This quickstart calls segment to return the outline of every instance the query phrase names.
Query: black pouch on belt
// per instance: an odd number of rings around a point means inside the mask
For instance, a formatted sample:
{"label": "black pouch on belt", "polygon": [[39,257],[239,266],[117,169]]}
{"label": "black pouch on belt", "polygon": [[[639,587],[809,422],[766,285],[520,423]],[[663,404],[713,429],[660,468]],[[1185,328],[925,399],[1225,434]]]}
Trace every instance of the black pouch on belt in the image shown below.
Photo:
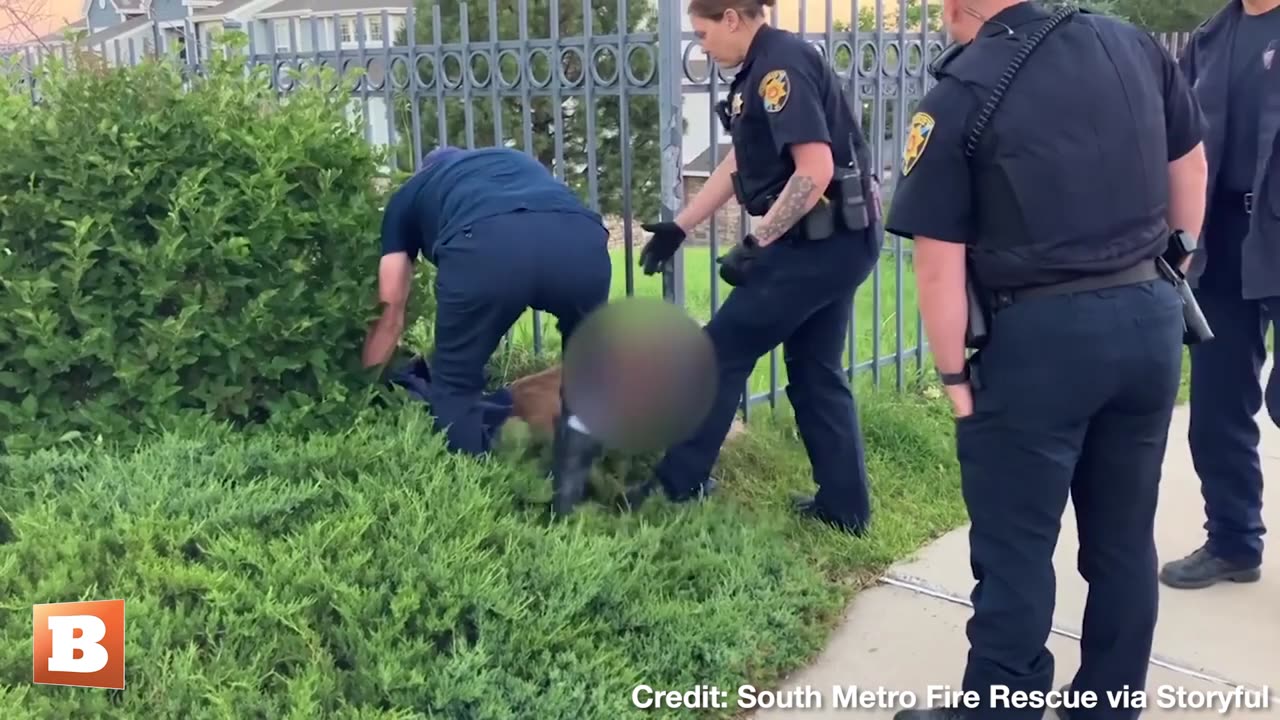
{"label": "black pouch on belt", "polygon": [[852,231],[860,231],[869,227],[870,221],[861,171],[857,168],[837,167],[832,180],[832,188],[839,207],[839,214],[842,225]]}

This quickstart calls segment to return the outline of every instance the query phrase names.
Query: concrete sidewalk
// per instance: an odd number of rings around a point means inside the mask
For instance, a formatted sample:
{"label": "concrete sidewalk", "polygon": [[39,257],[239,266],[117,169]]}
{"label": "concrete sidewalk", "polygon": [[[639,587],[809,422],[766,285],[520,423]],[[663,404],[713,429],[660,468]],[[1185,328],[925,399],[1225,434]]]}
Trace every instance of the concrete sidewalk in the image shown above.
{"label": "concrete sidewalk", "polygon": [[[913,691],[920,706],[928,706],[927,686],[960,686],[967,649],[964,629],[971,612],[967,601],[973,582],[969,565],[966,527],[949,534],[924,549],[915,561],[893,568],[878,587],[859,593],[827,648],[811,667],[789,678],[775,690],[783,692],[799,687],[816,690],[824,707],[755,711],[754,720],[847,718],[890,719],[896,708],[833,708],[833,687],[854,685],[863,690]],[[1161,586],[1161,604],[1148,689],[1149,705],[1141,717],[1197,720],[1212,718],[1280,718],[1280,553],[1273,541],[1267,553],[1261,582],[1244,585],[1220,585],[1205,590],[1181,591]],[[1161,563],[1183,556],[1203,542],[1203,504],[1187,445],[1188,408],[1177,409],[1172,425],[1157,526],[1157,540]],[[1078,635],[1087,587],[1076,568],[1077,541],[1074,516],[1069,504],[1055,559],[1058,584],[1055,630],[1048,643],[1056,658],[1056,688],[1070,680],[1079,663]],[[1190,708],[1160,709],[1157,689],[1230,692],[1237,686],[1266,691],[1272,697],[1269,709],[1222,711]],[[1259,417],[1263,469],[1268,480],[1264,517],[1269,528],[1280,528],[1280,432],[1263,412]]]}

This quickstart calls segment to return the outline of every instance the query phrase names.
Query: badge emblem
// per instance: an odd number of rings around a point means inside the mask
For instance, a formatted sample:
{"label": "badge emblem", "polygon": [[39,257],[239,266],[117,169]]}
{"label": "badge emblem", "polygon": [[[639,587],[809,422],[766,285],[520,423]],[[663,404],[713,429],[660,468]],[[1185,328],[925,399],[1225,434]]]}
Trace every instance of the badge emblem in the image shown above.
{"label": "badge emblem", "polygon": [[741,92],[737,92],[733,95],[731,109],[731,115],[735,117],[742,113],[743,105],[743,101]]}
{"label": "badge emblem", "polygon": [[785,70],[775,70],[766,74],[760,83],[759,90],[766,112],[773,113],[779,112],[785,107],[789,94],[789,79]]}
{"label": "badge emblem", "polygon": [[1269,47],[1262,53],[1262,59],[1264,67],[1267,71],[1271,69],[1274,57],[1275,51],[1274,47]]}
{"label": "badge emblem", "polygon": [[935,120],[931,115],[918,111],[911,119],[903,152],[902,175],[907,176],[917,163],[927,145],[935,125]]}

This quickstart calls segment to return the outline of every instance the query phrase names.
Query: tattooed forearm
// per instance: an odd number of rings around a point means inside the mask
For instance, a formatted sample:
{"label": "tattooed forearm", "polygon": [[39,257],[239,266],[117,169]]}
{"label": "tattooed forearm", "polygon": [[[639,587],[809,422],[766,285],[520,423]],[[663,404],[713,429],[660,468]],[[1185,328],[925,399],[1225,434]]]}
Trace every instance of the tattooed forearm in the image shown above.
{"label": "tattooed forearm", "polygon": [[813,204],[811,200],[816,185],[811,177],[794,175],[788,182],[773,205],[763,219],[759,227],[753,234],[761,245],[767,245],[783,235],[805,216]]}

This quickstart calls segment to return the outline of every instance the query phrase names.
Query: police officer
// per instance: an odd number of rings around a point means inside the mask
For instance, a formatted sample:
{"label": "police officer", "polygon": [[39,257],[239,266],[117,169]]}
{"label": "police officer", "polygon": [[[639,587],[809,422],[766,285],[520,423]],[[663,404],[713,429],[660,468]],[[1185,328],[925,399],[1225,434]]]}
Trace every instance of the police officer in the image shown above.
{"label": "police officer", "polygon": [[843,369],[842,357],[854,293],[876,264],[882,242],[872,190],[869,153],[837,77],[813,48],[794,34],[768,26],[763,13],[775,0],[691,0],[688,10],[695,33],[707,53],[721,66],[738,66],[720,117],[733,139],[733,148],[674,221],[645,225],[653,235],[639,258],[646,274],[656,273],[692,230],[736,194],[740,204],[759,221],[738,247],[720,259],[722,278],[735,287],[706,327],[717,355],[719,378],[717,395],[706,421],[690,439],[670,449],[656,469],[656,482],[641,490],[640,497],[659,483],[670,500],[680,502],[704,496],[714,485],[709,476],[757,359],[782,343],[790,382],[787,391],[818,487],[816,496],[795,499],[798,512],[857,535],[865,531],[870,513],[864,451],[854,400]]}
{"label": "police officer", "polygon": [[[1207,122],[1206,144],[1210,170],[1210,197],[1203,248],[1189,273],[1200,306],[1214,331],[1215,341],[1192,347],[1189,442],[1207,511],[1207,543],[1187,557],[1164,566],[1161,581],[1175,588],[1204,588],[1221,581],[1251,582],[1260,579],[1265,528],[1262,517],[1263,480],[1258,453],[1259,431],[1254,418],[1264,403],[1260,377],[1265,355],[1265,329],[1280,322],[1280,167],[1275,140],[1280,129],[1280,78],[1280,0],[1233,0],[1194,32],[1180,62],[1193,86]],[[1272,421],[1280,424],[1280,363],[1273,362],[1265,402]]]}
{"label": "police officer", "polygon": [[[435,265],[435,348],[430,361],[429,405],[437,426],[445,429],[448,449],[476,455],[489,451],[495,429],[484,422],[485,365],[507,331],[529,307],[555,315],[564,344],[585,315],[608,301],[611,273],[606,230],[599,215],[585,207],[570,189],[527,154],[504,148],[464,150],[444,146],[428,154],[421,169],[393,194],[386,207],[382,228],[382,256],[378,272],[382,316],[371,329],[364,348],[364,366],[384,365],[391,357],[403,332],[414,264],[420,257]],[[600,447],[566,407],[557,426],[553,468],[557,510],[568,511],[584,490],[587,472]]]}
{"label": "police officer", "polygon": [[[1199,109],[1174,61],[1148,34],[1122,21],[1068,9],[1055,14],[1020,0],[943,0],[943,19],[959,53],[946,53],[933,69],[937,80],[912,117],[886,230],[913,241],[920,309],[941,380],[953,405],[963,493],[969,513],[974,613],[966,628],[970,647],[962,688],[978,693],[979,706],[900,711],[897,720],[1042,718],[1044,707],[1002,707],[991,699],[993,685],[1028,692],[1051,692],[1055,660],[1046,645],[1055,609],[1054,551],[1068,497],[1073,501],[1080,541],[1079,570],[1089,585],[1079,668],[1069,689],[1098,694],[1100,708],[1071,712],[1071,718],[1132,718],[1139,710],[1110,707],[1105,691],[1144,687],[1157,612],[1157,573],[1153,526],[1167,433],[1179,383],[1184,328],[1180,295],[1155,262],[1168,248],[1172,228],[1198,236],[1203,216],[1204,174]],[[989,310],[985,342],[968,342],[967,282]],[[967,362],[966,344],[982,346]],[[1039,39],[1032,54],[1022,48]]]}

